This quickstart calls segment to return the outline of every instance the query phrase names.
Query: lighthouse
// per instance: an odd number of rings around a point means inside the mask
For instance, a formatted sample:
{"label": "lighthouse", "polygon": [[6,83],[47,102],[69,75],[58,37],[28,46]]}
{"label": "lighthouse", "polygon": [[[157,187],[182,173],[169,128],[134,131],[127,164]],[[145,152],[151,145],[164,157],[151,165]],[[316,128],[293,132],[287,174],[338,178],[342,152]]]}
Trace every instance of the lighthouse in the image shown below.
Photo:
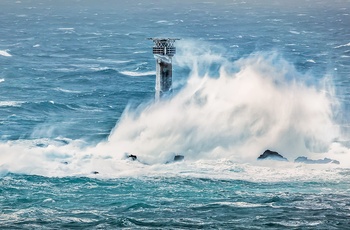
{"label": "lighthouse", "polygon": [[176,54],[176,49],[174,46],[175,41],[180,39],[174,38],[148,38],[154,42],[153,51],[154,56],[156,60],[156,74],[155,95],[155,99],[158,100],[162,97],[162,95],[172,90],[172,57]]}

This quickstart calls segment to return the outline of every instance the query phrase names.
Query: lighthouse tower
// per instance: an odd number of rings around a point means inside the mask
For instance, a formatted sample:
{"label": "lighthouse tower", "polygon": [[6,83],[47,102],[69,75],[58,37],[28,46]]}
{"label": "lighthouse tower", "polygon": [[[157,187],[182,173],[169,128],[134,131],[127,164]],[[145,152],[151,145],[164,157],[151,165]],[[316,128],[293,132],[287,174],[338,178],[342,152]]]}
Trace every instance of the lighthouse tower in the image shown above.
{"label": "lighthouse tower", "polygon": [[163,94],[172,90],[172,57],[176,54],[176,49],[174,46],[175,41],[180,39],[174,38],[148,38],[154,42],[153,51],[154,56],[156,59],[156,81],[155,90],[156,90],[155,97],[158,101]]}

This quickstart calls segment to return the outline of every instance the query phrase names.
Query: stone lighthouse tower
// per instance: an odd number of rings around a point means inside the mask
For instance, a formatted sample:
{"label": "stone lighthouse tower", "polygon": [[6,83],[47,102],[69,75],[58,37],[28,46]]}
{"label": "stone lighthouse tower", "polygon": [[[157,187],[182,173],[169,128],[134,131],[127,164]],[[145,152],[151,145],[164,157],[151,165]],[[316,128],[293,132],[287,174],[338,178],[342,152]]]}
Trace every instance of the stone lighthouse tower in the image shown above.
{"label": "stone lighthouse tower", "polygon": [[172,38],[150,38],[154,43],[153,49],[153,53],[156,59],[156,81],[155,90],[156,90],[155,97],[158,101],[162,95],[172,90],[172,57],[176,54],[176,49],[174,46],[175,41],[180,39]]}

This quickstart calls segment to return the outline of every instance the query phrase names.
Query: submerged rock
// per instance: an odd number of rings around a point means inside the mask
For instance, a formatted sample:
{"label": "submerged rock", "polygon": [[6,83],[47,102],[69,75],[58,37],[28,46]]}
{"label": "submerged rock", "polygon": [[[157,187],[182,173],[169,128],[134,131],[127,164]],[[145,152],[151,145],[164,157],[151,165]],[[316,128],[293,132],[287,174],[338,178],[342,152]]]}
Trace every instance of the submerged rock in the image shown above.
{"label": "submerged rock", "polygon": [[301,156],[303,157],[299,157],[294,160],[294,162],[298,163],[313,164],[326,164],[331,163],[336,164],[340,164],[340,162],[339,161],[328,158],[320,159],[316,160],[308,159],[307,157]]}
{"label": "submerged rock", "polygon": [[289,161],[281,155],[277,152],[276,152],[269,150],[264,150],[266,151],[257,158],[259,160],[265,160],[267,159],[272,160],[285,161]]}

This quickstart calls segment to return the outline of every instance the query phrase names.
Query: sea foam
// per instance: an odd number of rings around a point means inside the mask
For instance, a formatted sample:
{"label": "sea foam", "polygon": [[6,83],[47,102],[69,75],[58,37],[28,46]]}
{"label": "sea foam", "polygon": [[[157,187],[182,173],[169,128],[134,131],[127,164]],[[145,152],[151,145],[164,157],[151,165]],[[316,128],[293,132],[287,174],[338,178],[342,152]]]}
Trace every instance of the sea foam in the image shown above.
{"label": "sea foam", "polygon": [[[146,102],[135,109],[127,108],[106,141],[93,146],[83,144],[78,140],[69,140],[58,144],[55,140],[13,141],[0,144],[0,172],[8,172],[34,174],[49,176],[76,176],[113,177],[157,175],[203,177],[223,179],[227,178],[254,181],[277,181],[322,179],[326,178],[324,167],[329,168],[340,167],[331,165],[321,166],[309,166],[292,163],[295,158],[301,155],[317,159],[325,156],[340,160],[342,167],[350,167],[349,162],[350,150],[336,141],[340,136],[338,127],[333,118],[333,112],[339,108],[329,80],[325,78],[312,81],[312,77],[301,74],[288,62],[275,52],[256,53],[232,62],[222,55],[221,48],[212,49],[206,44],[202,45],[184,41],[178,45],[178,52],[174,60],[174,65],[192,70],[188,76],[182,76],[187,80],[182,88],[177,89],[177,93],[158,102]],[[266,149],[272,149],[284,155],[291,162],[257,162],[256,158]],[[185,156],[185,161],[172,164],[166,164],[177,153]],[[332,181],[342,176],[335,171],[329,170],[327,175]],[[132,161],[126,158],[126,154],[137,154],[138,161]]]}

